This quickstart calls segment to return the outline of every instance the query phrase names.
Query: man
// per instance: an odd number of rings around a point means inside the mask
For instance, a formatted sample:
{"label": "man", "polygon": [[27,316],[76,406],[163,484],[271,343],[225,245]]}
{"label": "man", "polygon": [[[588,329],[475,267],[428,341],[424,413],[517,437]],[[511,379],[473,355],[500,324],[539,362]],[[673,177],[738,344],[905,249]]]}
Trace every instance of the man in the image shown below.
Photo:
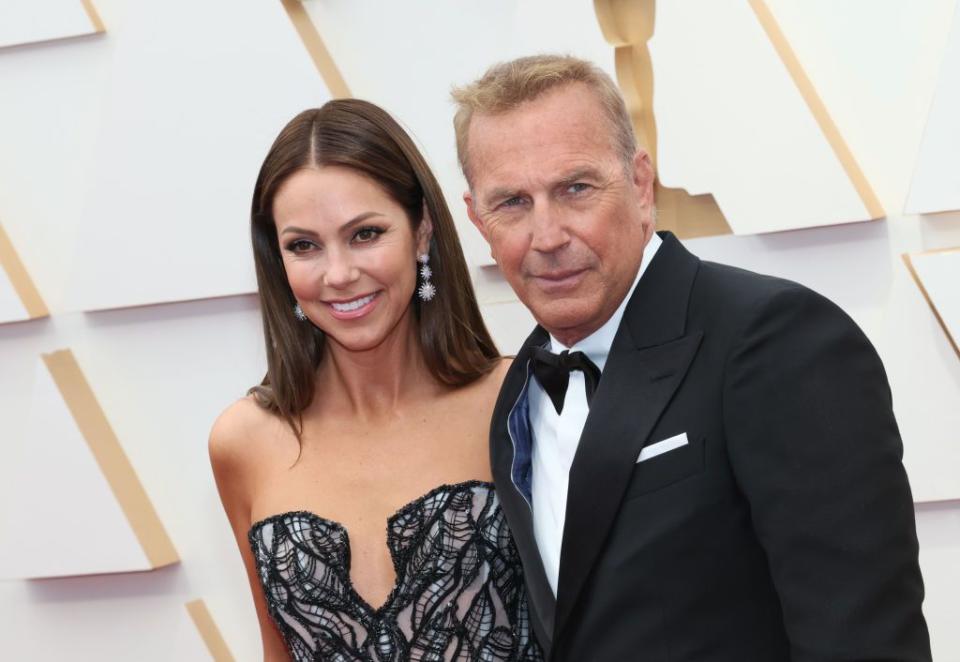
{"label": "man", "polygon": [[470,218],[483,234],[501,271],[540,324],[523,345],[504,383],[492,422],[491,449],[496,486],[523,561],[536,633],[553,661],[627,661],[930,660],[929,640],[921,608],[923,593],[911,493],[901,462],[902,450],[884,370],[870,343],[848,317],[828,300],[794,283],[698,260],[669,233],[654,234],[653,174],[648,155],[637,149],[624,103],[612,81],[594,66],[572,58],[539,56],[495,66],[475,83],[455,91],[458,152],[470,189],[464,196]]}

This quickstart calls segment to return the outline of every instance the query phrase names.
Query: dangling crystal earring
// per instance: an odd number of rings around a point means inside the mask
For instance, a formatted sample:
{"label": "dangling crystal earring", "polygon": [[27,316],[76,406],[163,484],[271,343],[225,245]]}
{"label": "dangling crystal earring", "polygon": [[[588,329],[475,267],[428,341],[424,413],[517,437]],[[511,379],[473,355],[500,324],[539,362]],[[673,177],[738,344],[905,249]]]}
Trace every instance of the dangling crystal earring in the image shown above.
{"label": "dangling crystal earring", "polygon": [[429,254],[425,253],[418,256],[418,262],[420,263],[419,274],[423,282],[418,289],[418,295],[421,300],[426,302],[432,300],[436,294],[437,290],[430,280],[432,275],[432,271],[429,266]]}
{"label": "dangling crystal earring", "polygon": [[299,303],[296,303],[293,309],[294,314],[297,319],[302,322],[307,320],[307,317],[303,311]]}

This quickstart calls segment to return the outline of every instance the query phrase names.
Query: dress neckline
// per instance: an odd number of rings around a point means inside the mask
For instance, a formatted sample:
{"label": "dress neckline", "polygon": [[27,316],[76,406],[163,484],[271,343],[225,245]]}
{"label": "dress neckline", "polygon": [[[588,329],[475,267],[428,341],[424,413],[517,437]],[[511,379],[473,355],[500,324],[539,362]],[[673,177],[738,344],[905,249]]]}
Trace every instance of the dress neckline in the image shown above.
{"label": "dress neckline", "polygon": [[375,618],[379,618],[393,604],[402,585],[405,573],[395,552],[394,537],[393,531],[395,522],[433,497],[443,492],[456,493],[481,487],[493,492],[495,487],[493,482],[476,479],[471,480],[441,484],[397,509],[386,521],[387,547],[394,567],[395,577],[393,585],[386,598],[380,606],[375,607],[356,591],[351,574],[352,558],[349,531],[343,524],[308,510],[291,510],[268,516],[253,523],[248,532],[248,538],[252,544],[256,535],[260,529],[269,524],[295,517],[300,517],[319,522],[340,532],[344,541],[344,563],[342,568],[334,568],[345,588],[355,600]]}

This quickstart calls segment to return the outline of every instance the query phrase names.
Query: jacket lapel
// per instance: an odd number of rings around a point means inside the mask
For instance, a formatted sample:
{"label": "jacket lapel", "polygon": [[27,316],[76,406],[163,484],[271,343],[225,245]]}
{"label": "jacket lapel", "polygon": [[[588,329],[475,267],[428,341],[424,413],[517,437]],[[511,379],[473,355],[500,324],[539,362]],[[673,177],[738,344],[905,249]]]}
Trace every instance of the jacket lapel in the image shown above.
{"label": "jacket lapel", "polygon": [[670,233],[662,233],[664,242],[636,287],[614,340],[570,471],[566,517],[562,544],[554,632],[559,635],[568,620],[605,542],[639,455],[653,428],[686,374],[703,336],[702,332],[686,332],[686,312],[689,295],[700,261],[685,250]]}
{"label": "jacket lapel", "polygon": [[527,367],[532,347],[541,346],[548,340],[548,334],[538,326],[525,343],[509,369],[495,407],[491,425],[491,464],[498,497],[512,534],[522,562],[533,624],[538,638],[545,652],[549,651],[552,638],[555,609],[555,598],[548,581],[534,535],[531,506],[527,498],[516,485],[513,476],[516,442],[532,444],[529,428],[512,431],[515,437],[525,432],[527,439],[515,439],[511,437],[510,421],[515,409],[526,408]]}

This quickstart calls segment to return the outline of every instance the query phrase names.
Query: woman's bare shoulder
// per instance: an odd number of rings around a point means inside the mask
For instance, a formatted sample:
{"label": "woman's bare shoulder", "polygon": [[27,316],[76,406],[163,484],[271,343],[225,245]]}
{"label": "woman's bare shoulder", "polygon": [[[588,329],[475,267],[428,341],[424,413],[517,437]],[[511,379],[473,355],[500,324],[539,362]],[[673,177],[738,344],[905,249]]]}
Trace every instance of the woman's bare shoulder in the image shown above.
{"label": "woman's bare shoulder", "polygon": [[512,357],[501,357],[497,361],[494,367],[475,384],[477,384],[476,391],[485,399],[489,400],[492,406],[498,395],[508,370],[513,361]]}
{"label": "woman's bare shoulder", "polygon": [[493,387],[499,392],[503,382],[514,360],[514,356],[506,356],[504,357],[500,357],[495,367],[491,372],[488,379],[493,383]]}
{"label": "woman's bare shoulder", "polygon": [[275,436],[281,432],[282,423],[278,417],[261,407],[252,396],[246,396],[229,405],[215,420],[209,435],[209,454],[215,470],[219,467],[232,467],[236,468],[253,459],[266,436]]}

